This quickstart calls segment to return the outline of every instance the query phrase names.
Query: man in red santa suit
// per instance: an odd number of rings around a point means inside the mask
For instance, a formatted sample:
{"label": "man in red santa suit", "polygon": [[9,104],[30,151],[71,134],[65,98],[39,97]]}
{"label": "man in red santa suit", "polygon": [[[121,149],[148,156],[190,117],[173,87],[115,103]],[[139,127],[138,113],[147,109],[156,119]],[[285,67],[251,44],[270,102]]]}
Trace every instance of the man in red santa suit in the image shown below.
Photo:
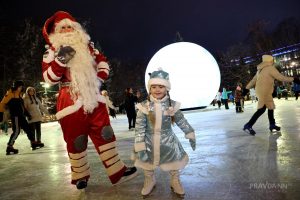
{"label": "man in red santa suit", "polygon": [[133,178],[137,174],[136,167],[126,167],[119,157],[116,147],[116,140],[109,118],[105,103],[105,99],[100,93],[100,88],[101,82],[107,79],[109,74],[109,66],[105,57],[96,49],[90,41],[90,37],[81,26],[69,13],[62,11],[58,11],[46,21],[43,30],[43,36],[48,44],[48,48],[43,57],[42,69],[44,81],[52,85],[60,83],[60,89],[57,101],[57,112],[56,116],[61,126],[66,144],[71,168],[71,183],[76,185],[78,189],[82,189],[86,187],[90,176],[89,165],[87,157],[87,152],[88,136],[90,137],[104,165],[109,178],[112,184],[117,184]]}

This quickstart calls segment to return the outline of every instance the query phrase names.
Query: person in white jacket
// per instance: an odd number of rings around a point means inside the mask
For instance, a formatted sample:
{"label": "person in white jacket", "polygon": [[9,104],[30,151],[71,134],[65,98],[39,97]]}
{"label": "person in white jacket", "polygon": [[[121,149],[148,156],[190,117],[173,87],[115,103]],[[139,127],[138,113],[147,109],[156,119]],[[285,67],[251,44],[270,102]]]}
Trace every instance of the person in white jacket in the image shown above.
{"label": "person in white jacket", "polygon": [[29,115],[27,118],[28,122],[28,123],[34,134],[35,139],[39,145],[39,147],[44,147],[44,143],[41,142],[41,124],[43,115],[41,114],[49,114],[47,109],[43,106],[41,102],[36,96],[36,92],[34,88],[32,87],[27,87],[26,92],[24,95],[23,99],[24,101],[24,106],[27,111],[28,111]]}

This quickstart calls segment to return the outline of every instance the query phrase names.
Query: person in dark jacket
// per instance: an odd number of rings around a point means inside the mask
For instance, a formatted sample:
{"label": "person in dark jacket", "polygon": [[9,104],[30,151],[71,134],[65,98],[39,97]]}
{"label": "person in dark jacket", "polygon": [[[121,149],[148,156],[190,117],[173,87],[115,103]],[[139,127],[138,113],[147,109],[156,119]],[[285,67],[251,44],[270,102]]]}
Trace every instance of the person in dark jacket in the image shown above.
{"label": "person in dark jacket", "polygon": [[139,97],[133,94],[133,89],[131,88],[126,88],[125,93],[125,100],[124,105],[126,112],[128,120],[129,128],[129,130],[133,130],[135,128],[136,116],[136,112],[135,105],[138,101],[138,99]]}
{"label": "person in dark jacket", "polygon": [[235,92],[234,99],[236,107],[236,113],[240,113],[243,112],[243,99],[244,101],[242,94],[242,85],[240,84],[238,84],[236,89]]}
{"label": "person in dark jacket", "polygon": [[300,91],[300,84],[294,83],[293,87],[293,91],[295,95],[295,100],[298,100],[299,95]]}
{"label": "person in dark jacket", "polygon": [[26,115],[29,119],[31,117],[24,107],[24,103],[22,97],[22,92],[24,85],[23,81],[19,80],[14,82],[10,90],[8,90],[6,94],[3,98],[0,104],[0,121],[4,120],[3,119],[3,115],[6,105],[8,108],[10,113],[12,124],[12,129],[13,131],[7,144],[6,154],[10,156],[10,153],[17,154],[19,149],[15,149],[13,146],[20,132],[21,127],[24,130],[27,135],[27,136],[31,143],[32,150],[34,150],[39,146],[34,139],[34,135],[30,128],[30,127],[26,119]]}

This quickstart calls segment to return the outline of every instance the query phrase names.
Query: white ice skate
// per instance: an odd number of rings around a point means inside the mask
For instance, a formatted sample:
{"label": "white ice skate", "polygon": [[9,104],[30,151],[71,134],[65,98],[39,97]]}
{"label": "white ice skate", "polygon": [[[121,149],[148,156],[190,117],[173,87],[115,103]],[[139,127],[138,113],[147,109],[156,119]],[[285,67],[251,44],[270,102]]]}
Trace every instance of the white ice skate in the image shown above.
{"label": "white ice skate", "polygon": [[184,194],[185,195],[184,189],[181,184],[179,177],[179,171],[177,170],[172,170],[171,172],[170,170],[171,179],[171,183],[170,183],[172,191],[180,198],[184,198]]}
{"label": "white ice skate", "polygon": [[143,197],[143,198],[147,198],[150,194],[155,186],[156,182],[154,174],[154,171],[152,171],[144,170],[144,176],[145,176],[143,189],[142,189],[141,193]]}

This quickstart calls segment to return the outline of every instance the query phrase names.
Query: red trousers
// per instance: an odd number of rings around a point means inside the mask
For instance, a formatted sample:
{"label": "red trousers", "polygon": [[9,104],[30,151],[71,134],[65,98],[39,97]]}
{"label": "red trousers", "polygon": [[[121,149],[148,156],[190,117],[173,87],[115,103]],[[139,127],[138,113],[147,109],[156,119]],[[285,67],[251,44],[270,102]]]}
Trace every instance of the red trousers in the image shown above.
{"label": "red trousers", "polygon": [[[84,113],[83,108],[81,108],[77,111],[64,117],[59,121],[63,132],[65,142],[67,143],[67,149],[70,161],[72,174],[72,184],[76,184],[79,179],[89,179],[90,175],[89,168],[89,164],[87,159],[87,155],[88,135],[99,155],[100,159],[103,163],[110,180],[113,184],[119,181],[126,169],[125,164],[120,159],[116,147],[116,139],[110,124],[109,116],[106,107],[104,103],[99,103],[98,107],[94,109],[93,113],[89,114]],[[62,100],[58,101],[61,107]]]}

